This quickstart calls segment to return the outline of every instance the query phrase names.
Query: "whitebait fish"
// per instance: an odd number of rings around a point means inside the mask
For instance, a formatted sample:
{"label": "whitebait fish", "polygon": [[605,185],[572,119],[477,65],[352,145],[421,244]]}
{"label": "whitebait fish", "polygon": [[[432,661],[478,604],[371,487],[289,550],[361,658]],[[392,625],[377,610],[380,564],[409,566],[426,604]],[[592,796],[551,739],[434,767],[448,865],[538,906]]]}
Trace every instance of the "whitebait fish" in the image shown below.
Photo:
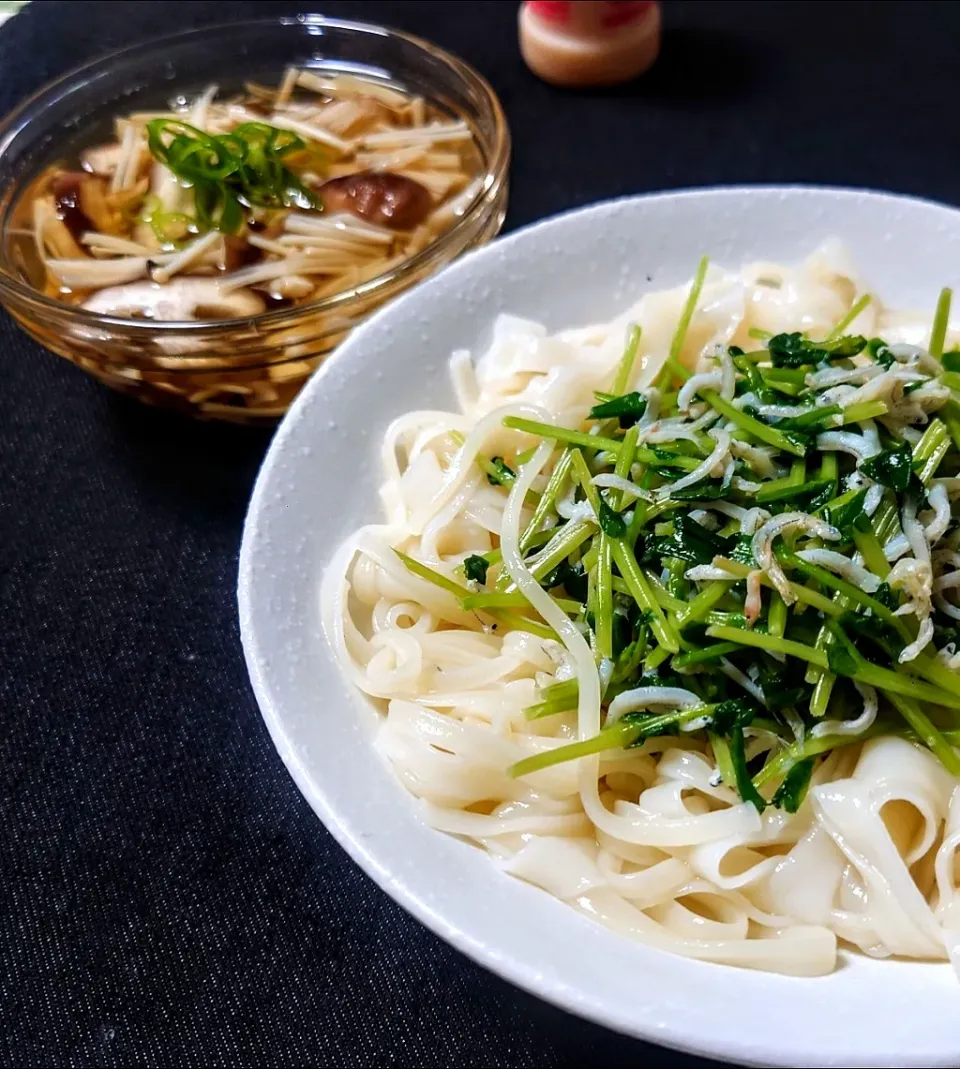
{"label": "whitebait fish", "polygon": [[960,838],[960,571],[956,484],[960,475],[960,353],[949,325],[950,291],[943,291],[925,348],[907,345],[878,299],[861,293],[840,251],[829,245],[796,268],[754,264],[732,273],[701,265],[690,285],[645,298],[611,325],[551,336],[538,324],[500,320],[490,348],[472,366],[462,414],[426,413],[393,423],[384,447],[389,525],[364,528],[342,548],[325,576],[322,600],[325,630],[351,680],[386,710],[377,743],[434,826],[482,844],[505,870],[532,882],[623,934],[684,955],[797,975],[818,975],[834,969],[839,939],[872,954],[946,959],[960,915],[955,854]]}

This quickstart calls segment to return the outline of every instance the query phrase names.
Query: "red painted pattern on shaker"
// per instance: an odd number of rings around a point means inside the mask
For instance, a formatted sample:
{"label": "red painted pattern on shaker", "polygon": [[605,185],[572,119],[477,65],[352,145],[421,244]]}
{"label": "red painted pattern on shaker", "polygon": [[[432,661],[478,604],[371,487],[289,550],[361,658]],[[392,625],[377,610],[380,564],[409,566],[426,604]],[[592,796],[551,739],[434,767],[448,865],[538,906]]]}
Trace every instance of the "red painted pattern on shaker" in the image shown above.
{"label": "red painted pattern on shaker", "polygon": [[544,20],[560,24],[565,24],[569,22],[571,5],[570,0],[529,0],[528,9]]}
{"label": "red painted pattern on shaker", "polygon": [[605,5],[606,9],[601,17],[601,24],[606,29],[614,29],[632,23],[643,17],[649,9],[655,5],[656,0],[611,0]]}

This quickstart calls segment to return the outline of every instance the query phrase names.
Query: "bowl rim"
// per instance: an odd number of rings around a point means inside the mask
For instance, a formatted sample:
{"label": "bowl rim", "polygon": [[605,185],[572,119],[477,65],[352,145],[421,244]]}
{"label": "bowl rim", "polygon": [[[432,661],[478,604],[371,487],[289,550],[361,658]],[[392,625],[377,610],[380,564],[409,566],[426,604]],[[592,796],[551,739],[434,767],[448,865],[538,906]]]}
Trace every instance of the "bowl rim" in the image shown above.
{"label": "bowl rim", "polygon": [[[955,1066],[960,1043],[948,1051],[866,1049],[853,1058],[823,1054],[823,1048],[810,1041],[805,1048],[782,1052],[773,1039],[721,1037],[708,1046],[701,1032],[689,1029],[684,1021],[639,1026],[601,1003],[555,980],[545,982],[535,962],[478,940],[442,910],[435,909],[421,889],[388,865],[357,831],[356,813],[340,811],[328,788],[304,762],[292,734],[263,644],[263,614],[257,607],[258,566],[263,516],[276,501],[280,461],[328,377],[339,369],[383,317],[394,316],[400,306],[423,298],[412,291],[371,316],[312,378],[292,404],[275,435],[259,470],[245,518],[238,564],[237,599],[241,642],[251,685],[269,735],[296,786],[328,832],[378,886],[421,924],[473,961],[508,982],[566,1012],[619,1033],[667,1049],[737,1064],[759,1066],[817,1065],[826,1066]],[[709,196],[733,198],[755,193],[778,196],[823,194],[852,201],[864,197],[960,214],[955,206],[929,198],[865,187],[806,183],[760,183],[690,187],[616,197],[573,207],[518,228],[449,268],[446,277],[469,272],[477,258],[492,256],[493,249],[517,243],[531,233],[574,216],[607,211],[632,202],[673,201]],[[750,970],[695,961],[694,965],[762,976]],[[951,968],[946,963],[917,961],[908,964],[943,970]],[[803,979],[777,977],[792,982],[807,983]],[[353,691],[352,684],[343,677],[344,687]]]}
{"label": "bowl rim", "polygon": [[[85,80],[83,76],[106,71],[115,61],[170,48],[201,37],[266,26],[321,27],[400,40],[443,62],[455,75],[478,91],[494,118],[494,135],[491,154],[483,171],[481,186],[458,220],[417,254],[354,288],[309,303],[232,319],[155,321],[103,315],[48,297],[20,280],[4,266],[0,244],[0,301],[14,300],[18,306],[45,313],[63,323],[89,330],[108,327],[125,335],[129,341],[141,340],[145,334],[216,335],[241,329],[259,328],[261,324],[280,329],[297,324],[304,315],[319,315],[377,295],[432,264],[471,230],[506,183],[511,151],[511,137],[502,104],[489,81],[467,61],[418,35],[376,23],[305,14],[219,22],[117,48],[73,68],[35,90],[0,120],[0,159],[24,133],[29,138],[32,111],[44,101],[64,99]],[[17,196],[11,196],[8,211],[17,203]]]}

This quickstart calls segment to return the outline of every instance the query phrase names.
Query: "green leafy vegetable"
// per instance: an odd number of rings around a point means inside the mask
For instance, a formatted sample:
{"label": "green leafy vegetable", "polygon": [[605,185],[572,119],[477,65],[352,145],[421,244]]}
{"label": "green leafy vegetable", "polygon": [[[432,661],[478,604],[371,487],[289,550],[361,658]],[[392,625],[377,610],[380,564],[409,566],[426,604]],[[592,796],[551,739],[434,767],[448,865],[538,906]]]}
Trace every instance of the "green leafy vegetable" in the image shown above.
{"label": "green leafy vegetable", "polygon": [[470,555],[463,561],[464,573],[467,579],[478,583],[482,585],[485,584],[489,564],[484,557],[477,555]]}
{"label": "green leafy vegetable", "polygon": [[874,337],[869,340],[867,344],[867,351],[872,358],[885,369],[889,369],[896,361],[894,355],[890,351],[886,343],[882,338]]}
{"label": "green leafy vegetable", "polygon": [[765,504],[788,501],[808,503],[807,511],[816,511],[815,502],[823,491],[832,489],[832,481],[821,479],[815,479],[798,484],[787,484],[774,487],[772,483],[758,492],[756,498],[758,504]]}
{"label": "green leafy vegetable", "polygon": [[622,429],[626,429],[635,424],[646,409],[646,401],[637,391],[604,401],[592,407],[589,413],[590,419],[601,420],[617,418]]}
{"label": "green leafy vegetable", "polygon": [[789,813],[796,813],[799,809],[807,794],[815,764],[815,758],[809,757],[799,761],[791,767],[772,799],[772,805],[783,809]]}
{"label": "green leafy vegetable", "polygon": [[753,539],[751,536],[743,535],[737,535],[732,548],[728,551],[727,556],[738,563],[746,565],[751,568],[757,567],[752,547]]}
{"label": "green leafy vegetable", "polygon": [[768,349],[774,367],[798,367],[819,362],[825,354],[820,350],[813,349],[810,342],[799,332],[777,334],[768,340]]}
{"label": "green leafy vegetable", "polygon": [[868,491],[864,490],[851,491],[828,503],[823,510],[825,521],[837,528],[845,537],[852,538],[855,524],[864,513],[864,505]]}
{"label": "green leafy vegetable", "polygon": [[561,562],[556,568],[541,579],[541,585],[548,590],[561,585],[571,597],[582,602],[587,601],[588,591],[588,577],[581,561],[572,562],[567,559]]}
{"label": "green leafy vegetable", "polygon": [[598,521],[602,531],[612,538],[622,538],[626,532],[626,523],[622,515],[610,507],[608,503],[601,498],[598,513]]}
{"label": "green leafy vegetable", "polygon": [[761,814],[766,807],[766,803],[755,787],[747,768],[743,728],[750,725],[758,712],[757,705],[746,699],[731,699],[719,704],[713,714],[712,721],[713,730],[728,739],[729,755],[738,793],[743,801],[752,803]]}
{"label": "green leafy vegetable", "polygon": [[736,726],[744,727],[749,725],[761,710],[752,699],[745,697],[740,697],[733,699],[728,699],[718,704],[712,714],[712,725],[715,731],[721,734],[727,734]]}
{"label": "green leafy vegetable", "polygon": [[725,500],[729,494],[729,489],[721,479],[709,479],[702,482],[675,490],[671,494],[671,499],[675,501],[698,501]]}
{"label": "green leafy vegetable", "polygon": [[831,672],[836,675],[851,677],[856,676],[859,661],[848,644],[833,644],[827,649],[828,664]]}
{"label": "green leafy vegetable", "polygon": [[506,487],[510,487],[516,478],[516,473],[507,465],[502,457],[495,456],[490,459],[489,466],[485,466],[488,481],[493,485],[500,485]]}
{"label": "green leafy vegetable", "polygon": [[860,463],[860,470],[871,479],[898,492],[904,492],[909,485],[913,470],[912,450],[907,442],[892,444],[875,456]]}
{"label": "green leafy vegetable", "polygon": [[[632,330],[609,393],[599,393],[584,422],[568,428],[511,416],[503,424],[537,441],[559,442],[557,462],[538,501],[520,544],[529,569],[589,640],[600,677],[602,712],[618,694],[637,687],[671,685],[694,691],[700,705],[661,712],[632,711],[591,739],[579,740],[518,763],[515,775],[614,747],[630,750],[652,736],[706,731],[721,779],[761,812],[768,803],[793,813],[805,802],[818,756],[850,742],[846,736],[794,736],[798,723],[840,715],[854,697],[851,679],[877,689],[882,713],[863,737],[897,733],[927,746],[946,768],[960,770],[960,677],[937,652],[960,642],[960,629],[933,604],[934,641],[901,665],[900,653],[922,633],[916,614],[898,616],[910,595],[888,583],[906,506],[932,509],[934,479],[960,477],[960,350],[944,354],[940,373],[918,360],[902,395],[848,403],[810,374],[812,368],[892,367],[895,359],[884,339],[845,334],[871,299],[862,295],[822,341],[797,332],[761,336],[765,348],[748,353],[733,345],[734,388],[699,388],[700,406],[679,410],[676,380],[690,377],[679,361],[703,280],[703,263],[683,308],[665,369],[658,378],[660,418],[672,433],[640,444],[638,422],[647,405],[645,390],[626,392],[640,335]],[[753,543],[765,513],[820,517],[840,531],[839,539],[821,537],[812,524],[791,523],[773,545],[784,581],[754,560]],[[881,452],[858,464],[855,454],[818,448],[821,432],[877,419]],[[454,589],[463,608],[478,608],[533,613],[501,573],[497,595]],[[724,461],[695,485],[672,489],[682,476],[700,466],[715,446],[705,432],[711,419],[731,432],[731,451]],[[937,382],[955,394],[933,415],[910,406],[910,391]],[[570,710],[579,692],[548,688],[527,716],[545,716]],[[942,347],[950,303],[943,296],[935,319],[930,348]],[[593,480],[599,473],[629,480],[637,492],[600,489]],[[589,501],[594,514],[566,520],[561,498]],[[884,490],[868,516],[866,503],[878,490],[850,489],[862,475]],[[464,569],[466,576],[485,583],[489,552]],[[960,522],[950,513],[942,539],[955,546]],[[743,693],[743,672],[763,697],[763,708]],[[751,742],[749,763],[745,729],[762,724],[762,743]],[[849,572],[841,561],[804,552],[822,547],[849,560]],[[861,566],[878,578],[879,585],[852,579]],[[516,456],[531,457],[537,446],[518,439]],[[783,419],[765,406],[788,405],[795,414]],[[759,792],[764,783],[779,784],[769,803]],[[941,554],[932,553],[934,576],[942,574]],[[693,573],[690,567],[715,565],[722,570]]]}
{"label": "green leafy vegetable", "polygon": [[867,344],[867,339],[858,335],[841,337],[833,341],[813,342],[798,332],[777,335],[769,339],[768,347],[774,367],[796,368],[808,364],[816,364],[832,358],[849,358],[861,352]]}
{"label": "green leafy vegetable", "polygon": [[768,667],[761,668],[758,681],[768,708],[774,712],[798,705],[806,696],[808,689],[801,675],[784,666]]}
{"label": "green leafy vegetable", "polygon": [[646,539],[643,560],[648,561],[672,557],[695,564],[710,564],[714,557],[725,555],[730,545],[729,541],[709,531],[687,515],[678,515],[674,523],[671,535]]}

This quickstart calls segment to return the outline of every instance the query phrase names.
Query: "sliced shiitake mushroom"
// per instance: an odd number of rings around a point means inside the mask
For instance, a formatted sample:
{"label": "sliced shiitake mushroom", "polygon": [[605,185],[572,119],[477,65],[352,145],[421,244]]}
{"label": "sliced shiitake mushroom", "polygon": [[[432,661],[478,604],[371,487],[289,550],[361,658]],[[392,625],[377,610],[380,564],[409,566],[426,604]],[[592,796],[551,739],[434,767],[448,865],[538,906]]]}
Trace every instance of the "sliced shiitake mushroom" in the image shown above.
{"label": "sliced shiitake mushroom", "polygon": [[81,191],[84,181],[92,177],[85,172],[62,172],[53,181],[51,187],[58,219],[62,221],[73,238],[78,241],[83,233],[96,229],[91,220],[85,213],[81,204]]}
{"label": "sliced shiitake mushroom", "polygon": [[422,223],[432,209],[432,199],[428,190],[417,182],[405,176],[388,172],[364,171],[328,180],[318,190],[324,208],[330,211],[346,211],[375,224],[399,230],[409,230]]}
{"label": "sliced shiitake mushroom", "polygon": [[83,308],[102,314],[128,317],[137,313],[144,318],[160,321],[173,321],[239,318],[261,314],[266,306],[263,296],[242,288],[225,294],[215,279],[196,277],[173,278],[163,285],[145,281],[101,290],[84,302]]}
{"label": "sliced shiitake mushroom", "polygon": [[51,190],[54,197],[57,215],[77,241],[83,233],[91,230],[115,235],[124,233],[128,228],[121,212],[117,207],[112,206],[108,197],[106,179],[83,171],[61,173],[52,181]]}
{"label": "sliced shiitake mushroom", "polygon": [[231,272],[258,263],[263,257],[263,251],[249,243],[244,237],[224,234],[224,254],[222,264],[223,271]]}

